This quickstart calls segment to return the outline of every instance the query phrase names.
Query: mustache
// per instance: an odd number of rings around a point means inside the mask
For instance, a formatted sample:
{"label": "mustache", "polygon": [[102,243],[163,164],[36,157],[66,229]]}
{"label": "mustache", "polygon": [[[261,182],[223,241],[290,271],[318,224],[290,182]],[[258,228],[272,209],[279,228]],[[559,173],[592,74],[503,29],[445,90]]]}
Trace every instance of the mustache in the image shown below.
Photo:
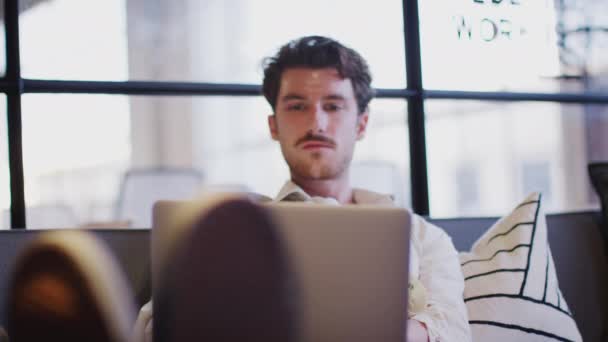
{"label": "mustache", "polygon": [[322,135],[313,134],[311,131],[304,136],[296,141],[295,147],[303,143],[314,141],[325,143],[331,145],[332,147],[336,145],[336,143],[332,139]]}

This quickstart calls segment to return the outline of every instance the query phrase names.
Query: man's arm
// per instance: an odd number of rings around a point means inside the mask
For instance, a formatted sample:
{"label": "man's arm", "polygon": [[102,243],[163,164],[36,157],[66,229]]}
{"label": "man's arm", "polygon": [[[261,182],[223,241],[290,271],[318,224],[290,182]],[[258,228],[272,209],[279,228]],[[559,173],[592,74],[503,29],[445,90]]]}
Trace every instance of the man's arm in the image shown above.
{"label": "man's arm", "polygon": [[415,214],[412,218],[412,238],[414,242],[414,252],[418,252],[419,264],[419,279],[426,289],[427,295],[427,305],[425,309],[411,318],[424,324],[426,328],[430,342],[471,341],[471,335],[466,307],[463,300],[464,282],[457,252],[449,236],[441,229],[427,222]]}

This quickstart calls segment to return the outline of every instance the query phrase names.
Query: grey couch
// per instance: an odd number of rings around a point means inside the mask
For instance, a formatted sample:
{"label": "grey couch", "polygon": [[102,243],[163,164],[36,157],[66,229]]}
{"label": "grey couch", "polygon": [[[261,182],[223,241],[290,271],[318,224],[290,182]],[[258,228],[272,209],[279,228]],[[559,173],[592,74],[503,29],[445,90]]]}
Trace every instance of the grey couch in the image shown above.
{"label": "grey couch", "polygon": [[[608,299],[606,292],[608,288],[608,268],[606,246],[600,230],[601,215],[598,211],[548,215],[549,239],[562,292],[568,303],[585,341],[607,341]],[[140,305],[149,299],[150,293],[149,264],[149,230],[129,229],[131,230],[99,230],[93,232],[107,243],[120,261],[136,295],[135,301]],[[7,285],[15,258],[20,248],[41,231],[0,231],[0,325],[6,325],[5,305]],[[459,218],[430,220],[446,230],[452,238],[458,250],[468,250],[472,244],[496,219],[492,218]]]}

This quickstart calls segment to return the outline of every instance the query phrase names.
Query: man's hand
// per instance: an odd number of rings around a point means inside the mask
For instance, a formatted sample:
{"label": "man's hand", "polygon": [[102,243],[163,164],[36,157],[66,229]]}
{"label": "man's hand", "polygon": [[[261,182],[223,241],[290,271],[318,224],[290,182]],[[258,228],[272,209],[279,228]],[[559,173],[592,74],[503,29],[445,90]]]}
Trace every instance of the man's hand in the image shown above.
{"label": "man's hand", "polygon": [[407,326],[407,342],[428,342],[429,339],[426,327],[424,324],[416,320],[408,319]]}

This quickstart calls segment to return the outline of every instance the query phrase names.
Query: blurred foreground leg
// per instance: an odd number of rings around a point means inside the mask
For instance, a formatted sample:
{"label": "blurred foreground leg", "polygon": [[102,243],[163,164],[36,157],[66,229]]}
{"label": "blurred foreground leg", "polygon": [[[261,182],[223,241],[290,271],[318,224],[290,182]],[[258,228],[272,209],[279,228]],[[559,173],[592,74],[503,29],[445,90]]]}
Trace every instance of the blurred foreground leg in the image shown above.
{"label": "blurred foreground leg", "polygon": [[8,336],[5,330],[0,325],[0,342],[8,342]]}
{"label": "blurred foreground leg", "polygon": [[48,341],[76,342],[91,341],[127,342],[130,336],[135,314],[132,294],[117,263],[104,246],[89,233],[78,231],[56,231],[42,233],[40,238],[33,242],[18,259],[9,292],[8,324],[7,328],[11,342]]}
{"label": "blurred foreground leg", "polygon": [[282,342],[294,341],[296,336],[295,293],[288,260],[280,237],[268,215],[263,209],[246,200],[232,199],[221,202],[209,209],[195,221],[189,234],[177,248],[173,258],[169,261],[160,281],[161,285],[154,302],[154,341],[249,341]]}

